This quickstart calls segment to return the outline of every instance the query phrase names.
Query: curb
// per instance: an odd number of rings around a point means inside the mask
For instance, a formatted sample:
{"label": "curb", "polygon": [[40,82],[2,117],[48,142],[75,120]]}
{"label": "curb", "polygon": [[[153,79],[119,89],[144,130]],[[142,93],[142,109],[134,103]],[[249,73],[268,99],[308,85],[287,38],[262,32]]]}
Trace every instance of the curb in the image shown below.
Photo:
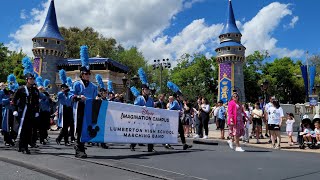
{"label": "curb", "polygon": [[62,174],[58,172],[45,168],[37,166],[31,164],[27,164],[26,162],[15,160],[0,156],[0,161],[21,167],[28,169],[32,171],[38,172],[40,173],[56,179],[67,180],[75,180],[75,178],[73,178],[64,174]]}

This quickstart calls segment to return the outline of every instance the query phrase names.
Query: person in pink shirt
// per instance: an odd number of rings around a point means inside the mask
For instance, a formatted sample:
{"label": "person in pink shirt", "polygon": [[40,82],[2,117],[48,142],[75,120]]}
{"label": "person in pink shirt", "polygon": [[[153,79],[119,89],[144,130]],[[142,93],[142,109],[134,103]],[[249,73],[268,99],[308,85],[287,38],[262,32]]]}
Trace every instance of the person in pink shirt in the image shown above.
{"label": "person in pink shirt", "polygon": [[241,104],[241,102],[239,102],[239,97],[238,93],[234,92],[232,96],[232,100],[228,103],[228,118],[229,134],[231,138],[232,136],[232,140],[228,140],[229,147],[233,150],[233,146],[234,140],[236,145],[235,151],[240,152],[244,152],[244,151],[240,146],[239,140],[241,136],[242,136],[245,134],[244,127],[243,115],[246,116]]}

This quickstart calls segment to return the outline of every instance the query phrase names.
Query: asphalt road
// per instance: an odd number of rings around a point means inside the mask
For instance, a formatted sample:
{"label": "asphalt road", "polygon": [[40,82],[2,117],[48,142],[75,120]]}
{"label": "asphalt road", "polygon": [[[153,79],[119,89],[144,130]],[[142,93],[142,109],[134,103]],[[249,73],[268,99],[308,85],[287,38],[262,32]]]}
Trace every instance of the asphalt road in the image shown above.
{"label": "asphalt road", "polygon": [[139,179],[206,179],[211,180],[215,179],[232,180],[238,179],[253,180],[284,180],[315,179],[320,177],[319,155],[315,153],[291,152],[248,147],[243,148],[248,151],[242,153],[231,150],[226,144],[212,145],[205,145],[195,144],[191,150],[183,151],[181,145],[174,146],[175,150],[166,150],[160,145],[156,146],[157,153],[146,153],[147,147],[137,147],[137,151],[133,152],[128,149],[129,145],[114,145],[107,149],[103,149],[99,147],[88,147],[87,152],[89,158],[82,160],[74,158],[74,151],[72,147],[58,146],[51,140],[50,145],[42,146],[37,149],[32,149],[32,155],[24,155],[4,146],[0,143],[0,179],[48,179],[52,178],[61,179],[110,179],[114,180]]}

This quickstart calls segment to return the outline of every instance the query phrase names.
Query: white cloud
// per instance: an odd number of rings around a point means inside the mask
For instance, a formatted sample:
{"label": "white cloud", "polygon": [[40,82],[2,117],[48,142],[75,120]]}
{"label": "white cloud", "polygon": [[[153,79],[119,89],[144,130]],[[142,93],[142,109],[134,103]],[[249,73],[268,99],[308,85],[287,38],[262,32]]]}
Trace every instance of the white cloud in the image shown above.
{"label": "white cloud", "polygon": [[292,15],[292,11],[289,8],[289,4],[283,4],[276,2],[274,2],[263,8],[259,11],[257,15],[243,25],[242,32],[243,36],[242,41],[245,46],[247,47],[246,54],[252,54],[256,50],[267,50],[271,55],[275,55],[279,57],[287,56],[295,58],[301,57],[304,51],[296,49],[294,50],[289,50],[286,48],[280,48],[276,46],[278,40],[272,36],[273,33],[280,24],[282,19],[287,16]]}
{"label": "white cloud", "polygon": [[[55,0],[58,22],[59,26],[72,27],[78,27],[83,28],[88,26],[93,28],[106,37],[113,37],[120,43],[126,47],[137,46],[143,53],[148,60],[163,58],[178,59],[182,54],[204,53],[206,57],[210,57],[219,43],[218,37],[223,27],[223,24],[217,24],[207,25],[204,19],[200,19],[194,20],[175,35],[171,36],[163,34],[164,30],[172,26],[172,21],[179,12],[189,8],[195,3],[202,2],[203,0],[136,0],[133,4],[132,0],[97,0],[93,2],[85,0]],[[282,19],[287,16],[291,16],[292,12],[287,4],[282,4],[275,2],[265,7],[259,11],[257,15],[247,22],[243,19],[236,22],[243,35],[243,42],[247,49],[247,55],[256,50],[268,50],[271,55],[297,57],[302,56],[303,50],[291,50],[284,48],[276,47],[277,39],[271,35],[280,24]],[[49,4],[51,0],[46,0],[41,7],[32,9],[29,17],[30,21],[20,26],[18,30],[10,35],[12,41],[6,44],[12,50],[20,50],[20,47],[31,56],[32,43],[31,39],[38,33],[44,22]],[[292,19],[293,26],[298,20]]]}
{"label": "white cloud", "polygon": [[[148,37],[152,37],[159,34],[170,25],[171,18],[183,9],[184,0],[137,0],[133,2],[132,0],[97,0],[93,2],[85,0],[70,0],[66,1],[60,0],[54,0],[56,8],[59,26],[72,27],[76,26],[81,28],[88,27],[92,27],[106,37],[114,37],[117,41],[126,46],[130,46],[135,45]],[[13,39],[12,41],[7,44],[12,50],[17,50],[21,47],[31,56],[32,43],[31,39],[38,33],[42,26],[46,16],[48,6],[51,0],[48,0],[39,8],[32,9],[30,21],[22,26],[15,32],[10,35]]]}
{"label": "white cloud", "polygon": [[183,29],[180,33],[173,37],[163,36],[158,37],[154,40],[150,39],[145,39],[139,46],[139,48],[149,60],[160,58],[164,58],[168,57],[176,59],[186,53],[190,54],[204,52],[209,47],[213,47],[218,45],[217,38],[222,30],[223,26],[222,24],[215,24],[210,26],[206,25],[204,19],[195,20]]}
{"label": "white cloud", "polygon": [[298,16],[294,16],[291,21],[289,25],[291,28],[294,28],[295,25],[299,19],[299,17]]}
{"label": "white cloud", "polygon": [[24,9],[22,10],[21,10],[20,14],[20,18],[23,19],[27,19],[28,17],[26,13],[26,10]]}
{"label": "white cloud", "polygon": [[206,0],[189,0],[191,1],[186,1],[184,4],[184,8],[191,8],[193,4],[201,2],[204,2]]}

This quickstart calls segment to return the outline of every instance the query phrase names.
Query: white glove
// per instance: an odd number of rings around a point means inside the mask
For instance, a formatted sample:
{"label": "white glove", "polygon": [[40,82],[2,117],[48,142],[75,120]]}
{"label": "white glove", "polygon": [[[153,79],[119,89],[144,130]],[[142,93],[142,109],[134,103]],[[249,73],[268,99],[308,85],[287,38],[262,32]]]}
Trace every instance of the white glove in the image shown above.
{"label": "white glove", "polygon": [[12,113],[14,114],[12,115],[17,117],[18,116],[18,112],[16,111],[15,111]]}
{"label": "white glove", "polygon": [[35,117],[39,117],[39,113],[37,113],[36,112]]}

